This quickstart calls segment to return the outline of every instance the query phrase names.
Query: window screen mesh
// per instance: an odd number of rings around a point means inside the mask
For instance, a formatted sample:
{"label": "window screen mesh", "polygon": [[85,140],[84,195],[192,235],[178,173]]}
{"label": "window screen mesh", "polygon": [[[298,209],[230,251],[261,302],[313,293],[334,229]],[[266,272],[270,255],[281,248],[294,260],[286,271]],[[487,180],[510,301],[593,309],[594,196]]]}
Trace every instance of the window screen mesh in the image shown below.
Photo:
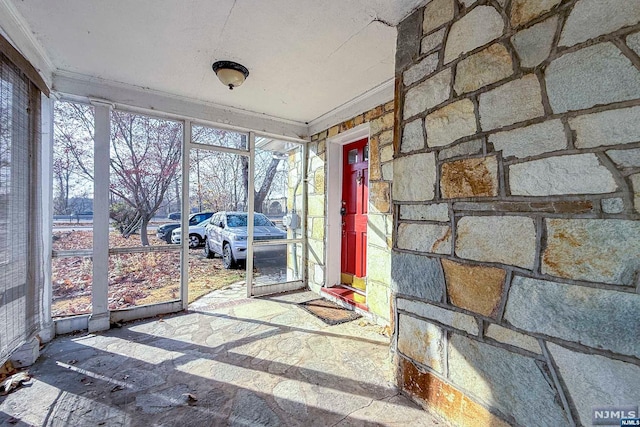
{"label": "window screen mesh", "polygon": [[42,238],[38,198],[37,161],[37,148],[39,144],[39,93],[27,78],[0,53],[0,364],[36,331],[39,323],[40,287],[42,257],[37,248],[43,246],[34,240]]}

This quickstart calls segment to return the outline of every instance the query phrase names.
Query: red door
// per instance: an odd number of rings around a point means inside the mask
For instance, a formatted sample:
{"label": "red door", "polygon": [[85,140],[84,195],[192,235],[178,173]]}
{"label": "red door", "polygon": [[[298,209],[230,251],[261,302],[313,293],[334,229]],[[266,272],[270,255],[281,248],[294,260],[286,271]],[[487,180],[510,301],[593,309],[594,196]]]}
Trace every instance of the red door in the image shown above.
{"label": "red door", "polygon": [[343,151],[343,178],[342,201],[342,257],[341,268],[342,273],[359,277],[366,277],[367,218],[368,208],[368,140],[364,139],[344,146]]}

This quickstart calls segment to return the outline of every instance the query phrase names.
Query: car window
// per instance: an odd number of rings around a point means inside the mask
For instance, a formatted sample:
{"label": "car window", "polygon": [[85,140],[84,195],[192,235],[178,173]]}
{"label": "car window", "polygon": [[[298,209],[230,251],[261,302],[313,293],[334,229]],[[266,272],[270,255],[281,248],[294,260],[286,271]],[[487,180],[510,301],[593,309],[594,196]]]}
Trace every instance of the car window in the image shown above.
{"label": "car window", "polygon": [[230,227],[246,227],[247,225],[247,215],[239,214],[229,214],[226,218],[227,225]]}
{"label": "car window", "polygon": [[272,223],[265,215],[257,214],[255,215],[254,216],[254,226],[272,226]]}
{"label": "car window", "polygon": [[[230,227],[247,227],[247,214],[228,214],[227,217],[227,225]],[[271,222],[265,215],[259,214],[254,214],[254,226],[272,226]]]}

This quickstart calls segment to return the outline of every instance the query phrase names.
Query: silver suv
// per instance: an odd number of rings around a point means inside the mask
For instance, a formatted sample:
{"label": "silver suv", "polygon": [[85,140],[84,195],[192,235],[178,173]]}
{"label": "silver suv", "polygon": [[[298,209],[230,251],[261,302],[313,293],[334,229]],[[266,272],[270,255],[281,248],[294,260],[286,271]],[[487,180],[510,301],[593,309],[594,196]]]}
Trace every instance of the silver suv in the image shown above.
{"label": "silver suv", "polygon": [[[238,263],[246,260],[247,222],[248,216],[246,212],[218,212],[213,215],[205,228],[206,235],[204,253],[207,258],[212,258],[217,254],[222,256],[224,268],[228,269],[236,267]],[[278,227],[262,213],[254,213],[254,240],[274,240],[286,238],[286,232]],[[272,245],[261,247],[256,247],[254,253],[260,254],[260,259],[286,257],[286,244],[281,245]]]}

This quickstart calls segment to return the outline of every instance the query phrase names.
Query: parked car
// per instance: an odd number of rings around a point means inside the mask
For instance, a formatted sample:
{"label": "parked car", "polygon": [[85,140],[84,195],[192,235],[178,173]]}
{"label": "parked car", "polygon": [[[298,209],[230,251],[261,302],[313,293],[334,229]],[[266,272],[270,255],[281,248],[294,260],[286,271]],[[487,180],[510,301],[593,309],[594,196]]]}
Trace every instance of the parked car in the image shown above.
{"label": "parked car", "polygon": [[[205,228],[206,237],[204,251],[206,258],[212,258],[217,254],[222,256],[224,268],[228,269],[236,267],[238,263],[246,260],[247,221],[248,215],[244,212],[218,212],[212,216]],[[273,240],[286,238],[286,232],[278,228],[264,214],[254,213],[254,240]],[[272,245],[261,247],[256,247],[254,253],[259,253],[261,257],[268,258],[286,257],[286,244],[282,245]]]}
{"label": "parked car", "polygon": [[[189,248],[195,248],[202,245],[205,241],[206,237],[205,232],[205,225],[209,223],[209,219],[205,219],[205,220],[196,225],[189,226],[188,230],[189,242]],[[171,243],[176,244],[181,244],[181,227],[180,227],[173,230],[171,236]]]}
{"label": "parked car", "polygon": [[181,218],[181,213],[179,212],[173,212],[168,214],[168,219],[173,220],[180,220]]}
{"label": "parked car", "polygon": [[[158,227],[157,230],[156,235],[158,239],[163,240],[168,243],[171,243],[171,239],[172,231],[181,226],[181,223],[169,223]],[[196,225],[201,222],[205,220],[210,218],[213,214],[213,212],[199,212],[190,215],[188,225]]]}

